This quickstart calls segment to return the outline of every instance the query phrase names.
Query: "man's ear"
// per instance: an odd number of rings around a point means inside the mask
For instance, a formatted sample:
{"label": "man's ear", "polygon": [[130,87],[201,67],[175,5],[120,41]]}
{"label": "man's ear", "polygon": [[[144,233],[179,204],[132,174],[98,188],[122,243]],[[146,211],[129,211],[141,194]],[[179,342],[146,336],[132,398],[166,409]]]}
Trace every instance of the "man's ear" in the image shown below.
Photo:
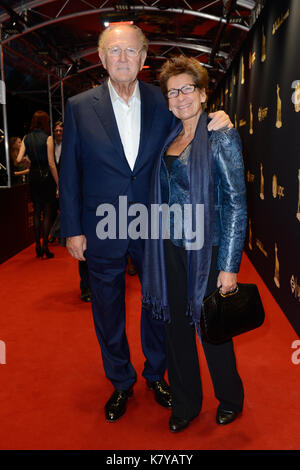
{"label": "man's ear", "polygon": [[106,69],[106,57],[104,52],[102,51],[104,50],[99,49],[98,52],[98,54],[104,68]]}
{"label": "man's ear", "polygon": [[147,52],[144,50],[142,50],[141,55],[141,62],[140,69],[141,71],[143,67],[147,56]]}

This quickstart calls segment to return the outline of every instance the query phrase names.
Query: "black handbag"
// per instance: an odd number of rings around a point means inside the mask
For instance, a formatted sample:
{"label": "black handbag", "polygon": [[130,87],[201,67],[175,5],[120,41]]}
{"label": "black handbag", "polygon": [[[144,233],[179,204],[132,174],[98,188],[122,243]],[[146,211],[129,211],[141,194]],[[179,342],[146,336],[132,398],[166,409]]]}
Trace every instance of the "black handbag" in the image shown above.
{"label": "black handbag", "polygon": [[200,323],[201,335],[202,339],[209,343],[218,344],[225,342],[231,339],[235,336],[257,328],[263,324],[265,317],[264,309],[262,303],[258,289],[255,284],[246,284],[238,283],[236,289],[232,292],[223,295],[218,288],[212,294],[204,298],[202,308]]}

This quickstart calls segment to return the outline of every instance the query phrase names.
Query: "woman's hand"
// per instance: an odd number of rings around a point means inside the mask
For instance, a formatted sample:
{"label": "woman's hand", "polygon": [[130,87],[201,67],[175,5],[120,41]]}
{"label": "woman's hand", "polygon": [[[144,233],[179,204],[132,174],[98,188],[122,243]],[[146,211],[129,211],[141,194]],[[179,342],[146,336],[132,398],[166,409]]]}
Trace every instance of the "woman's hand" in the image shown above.
{"label": "woman's hand", "polygon": [[217,282],[217,288],[221,287],[220,290],[221,293],[224,294],[234,290],[237,286],[237,274],[223,271],[220,271]]}

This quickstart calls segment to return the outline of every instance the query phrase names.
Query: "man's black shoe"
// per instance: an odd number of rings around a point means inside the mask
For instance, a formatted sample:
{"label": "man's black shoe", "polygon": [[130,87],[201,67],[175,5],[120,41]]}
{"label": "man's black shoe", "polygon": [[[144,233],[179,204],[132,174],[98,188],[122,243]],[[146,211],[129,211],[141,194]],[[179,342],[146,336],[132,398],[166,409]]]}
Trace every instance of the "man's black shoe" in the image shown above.
{"label": "man's black shoe", "polygon": [[92,298],[91,296],[91,292],[90,289],[83,289],[81,292],[81,293],[80,297],[82,301],[87,302],[91,302]]}
{"label": "man's black shoe", "polygon": [[162,406],[166,408],[171,408],[172,404],[172,399],[169,386],[164,380],[162,380],[151,382],[147,380],[147,385],[150,389],[154,391],[156,401]]}
{"label": "man's black shoe", "polygon": [[191,421],[191,420],[183,418],[175,417],[171,416],[170,420],[169,421],[169,428],[171,432],[179,432],[183,430],[188,427]]}
{"label": "man's black shoe", "polygon": [[106,420],[110,422],[114,422],[121,418],[124,414],[126,410],[127,399],[133,395],[133,389],[123,391],[119,390],[115,390],[114,392],[106,404],[105,407]]}

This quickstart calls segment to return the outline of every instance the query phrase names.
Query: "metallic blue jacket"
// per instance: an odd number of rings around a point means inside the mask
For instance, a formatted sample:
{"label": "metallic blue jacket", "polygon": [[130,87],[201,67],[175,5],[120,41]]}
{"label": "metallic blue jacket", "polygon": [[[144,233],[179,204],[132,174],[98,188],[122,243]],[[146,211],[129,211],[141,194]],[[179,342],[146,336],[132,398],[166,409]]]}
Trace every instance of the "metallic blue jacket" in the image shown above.
{"label": "metallic blue jacket", "polygon": [[[237,273],[239,269],[244,243],[247,222],[246,193],[244,170],[241,141],[236,128],[209,132],[209,139],[214,160],[214,215],[213,246],[219,246],[217,268],[219,270]],[[177,203],[182,206],[189,202],[189,186],[187,170],[187,166],[182,158],[182,164],[173,165],[169,178],[165,164],[161,166],[161,184],[163,201],[170,204]]]}

